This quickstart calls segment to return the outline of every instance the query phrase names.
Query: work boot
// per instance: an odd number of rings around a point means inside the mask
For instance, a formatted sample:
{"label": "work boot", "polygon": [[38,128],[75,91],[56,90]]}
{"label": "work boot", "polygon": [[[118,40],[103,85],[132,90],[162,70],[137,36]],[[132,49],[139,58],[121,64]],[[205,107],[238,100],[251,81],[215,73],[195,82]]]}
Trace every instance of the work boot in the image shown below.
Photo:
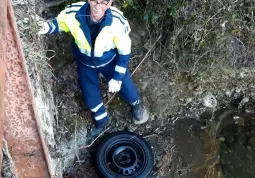
{"label": "work boot", "polygon": [[104,123],[100,123],[99,125],[99,123],[95,123],[96,126],[91,128],[88,133],[88,136],[86,137],[94,139],[95,138],[104,131],[110,122],[109,119],[110,121],[109,116],[106,121]]}
{"label": "work boot", "polygon": [[145,123],[149,118],[149,114],[148,110],[139,103],[138,104],[132,105],[131,104],[132,110],[133,115],[134,123],[138,125],[141,124]]}
{"label": "work boot", "polygon": [[91,128],[88,134],[88,138],[94,139],[95,138],[101,133],[102,133],[105,127],[94,127],[92,128]]}

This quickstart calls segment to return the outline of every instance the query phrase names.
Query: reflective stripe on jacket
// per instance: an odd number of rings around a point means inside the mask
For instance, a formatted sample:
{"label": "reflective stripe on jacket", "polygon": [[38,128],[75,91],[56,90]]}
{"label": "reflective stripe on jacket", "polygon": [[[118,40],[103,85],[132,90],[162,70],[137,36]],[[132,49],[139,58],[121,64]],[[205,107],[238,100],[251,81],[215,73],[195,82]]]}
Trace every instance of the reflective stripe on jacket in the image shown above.
{"label": "reflective stripe on jacket", "polygon": [[131,53],[131,40],[129,36],[130,29],[129,24],[127,20],[117,8],[111,7],[107,10],[101,26],[95,42],[94,49],[92,49],[91,39],[90,34],[88,27],[86,23],[86,16],[87,8],[90,8],[88,3],[82,2],[78,2],[68,6],[50,23],[50,28],[49,33],[54,33],[62,31],[70,32],[74,38],[75,45],[73,45],[73,52],[75,57],[82,61],[82,63],[88,66],[93,67],[100,67],[105,65],[108,63],[116,56],[117,64],[115,68],[114,79],[117,80],[122,80],[125,74],[128,63]]}

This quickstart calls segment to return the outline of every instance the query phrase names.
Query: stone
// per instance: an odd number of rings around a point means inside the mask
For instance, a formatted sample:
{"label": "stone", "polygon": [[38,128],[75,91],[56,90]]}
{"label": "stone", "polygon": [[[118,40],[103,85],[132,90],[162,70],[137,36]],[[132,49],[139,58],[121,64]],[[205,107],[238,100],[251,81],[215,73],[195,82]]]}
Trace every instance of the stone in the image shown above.
{"label": "stone", "polygon": [[236,88],[235,92],[236,90],[236,93],[239,93],[243,90],[240,88]]}
{"label": "stone", "polygon": [[218,140],[219,141],[221,142],[225,142],[225,138],[223,137],[219,137]]}
{"label": "stone", "polygon": [[152,128],[151,127],[148,123],[146,126],[146,129]]}
{"label": "stone", "polygon": [[26,24],[29,22],[29,18],[25,17],[23,20],[23,23]]}
{"label": "stone", "polygon": [[210,93],[206,93],[208,94],[203,98],[203,105],[209,108],[215,108],[217,105],[217,101],[215,97],[209,92]]}
{"label": "stone", "polygon": [[248,113],[254,113],[255,111],[254,104],[251,102],[249,102],[244,105],[245,107],[245,112]]}
{"label": "stone", "polygon": [[230,97],[232,93],[230,90],[228,90],[225,92],[226,96]]}
{"label": "stone", "polygon": [[190,103],[192,100],[192,98],[188,97],[190,98],[186,98],[186,104]]}
{"label": "stone", "polygon": [[241,117],[236,115],[234,116],[233,117],[235,124],[236,124],[240,126],[244,126],[244,119]]}
{"label": "stone", "polygon": [[248,102],[249,102],[249,97],[245,97],[241,100],[240,104],[244,105],[245,104]]}
{"label": "stone", "polygon": [[245,77],[245,73],[243,72],[244,71],[240,72],[240,78],[244,78]]}

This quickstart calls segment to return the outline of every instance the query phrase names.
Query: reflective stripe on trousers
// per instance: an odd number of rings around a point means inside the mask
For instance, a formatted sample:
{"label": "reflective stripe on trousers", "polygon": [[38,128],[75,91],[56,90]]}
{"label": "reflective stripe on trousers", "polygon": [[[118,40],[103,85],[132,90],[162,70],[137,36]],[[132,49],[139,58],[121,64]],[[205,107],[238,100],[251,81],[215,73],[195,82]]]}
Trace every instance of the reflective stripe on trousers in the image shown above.
{"label": "reflective stripe on trousers", "polygon": [[[115,69],[116,64],[116,60],[115,59],[104,67],[96,68],[91,68],[83,64],[77,58],[77,69],[79,77],[80,85],[82,92],[85,105],[95,114],[94,121],[95,121],[97,125],[99,125],[107,121],[108,117],[108,115],[103,104],[100,88],[98,73],[102,73],[108,82],[111,78],[112,79]],[[139,100],[139,96],[138,91],[133,82],[130,76],[130,73],[128,69],[122,82],[122,86],[120,91],[120,95],[122,99],[129,103],[132,103],[138,100]]]}

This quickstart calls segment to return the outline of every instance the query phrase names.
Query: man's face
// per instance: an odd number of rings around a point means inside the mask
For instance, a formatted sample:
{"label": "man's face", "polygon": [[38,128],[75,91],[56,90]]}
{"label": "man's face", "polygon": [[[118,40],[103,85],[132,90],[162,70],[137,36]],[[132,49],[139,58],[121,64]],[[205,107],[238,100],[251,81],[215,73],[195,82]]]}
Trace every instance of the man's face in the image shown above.
{"label": "man's face", "polygon": [[112,0],[108,1],[102,0],[89,0],[89,1],[91,12],[92,19],[98,21],[96,20],[100,20],[104,15],[106,10],[111,6],[112,2]]}

